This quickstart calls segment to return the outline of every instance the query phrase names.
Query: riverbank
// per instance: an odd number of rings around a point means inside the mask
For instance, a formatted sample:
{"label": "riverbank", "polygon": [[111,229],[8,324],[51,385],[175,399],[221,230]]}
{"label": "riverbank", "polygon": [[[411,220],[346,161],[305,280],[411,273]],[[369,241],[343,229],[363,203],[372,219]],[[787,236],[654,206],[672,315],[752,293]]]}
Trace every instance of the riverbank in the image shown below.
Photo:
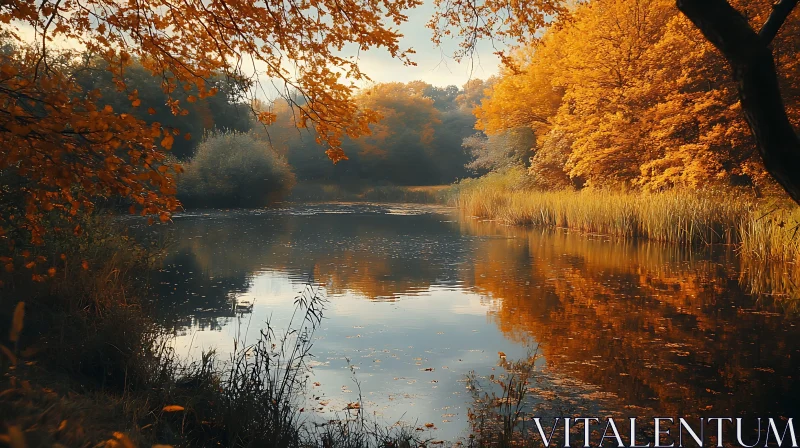
{"label": "riverbank", "polygon": [[[381,426],[363,415],[361,405],[343,411],[340,420],[314,426],[305,421],[303,403],[312,333],[320,321],[325,299],[317,288],[309,286],[296,298],[298,319],[285,329],[265,328],[259,341],[239,344],[221,360],[213,350],[192,361],[181,361],[172,346],[174,332],[154,320],[148,279],[159,262],[168,242],[131,237],[115,219],[104,217],[84,221],[80,236],[51,239],[45,249],[33,247],[19,250],[15,256],[41,263],[3,272],[0,293],[0,335],[0,361],[0,413],[3,417],[0,442],[14,447],[63,446],[149,447],[154,446],[291,447],[298,446],[365,447],[421,441],[411,428]],[[59,262],[48,268],[45,255],[60,254]]]}
{"label": "riverbank", "polygon": [[485,219],[500,221],[508,225],[531,226],[549,228],[565,228],[589,234],[598,234],[625,239],[641,239],[691,245],[727,244],[736,246],[742,255],[759,260],[796,263],[800,260],[800,239],[795,237],[800,221],[800,213],[795,205],[786,200],[754,199],[743,194],[712,192],[621,193],[602,191],[561,191],[547,192],[531,190],[518,185],[512,176],[491,174],[482,178],[468,181],[456,186],[455,203],[465,214]]}
{"label": "riverbank", "polygon": [[335,184],[309,183],[300,183],[294,187],[287,199],[288,202],[378,202],[431,204],[446,203],[451,199],[452,189],[450,185],[409,186],[384,185],[380,186],[346,186]]}

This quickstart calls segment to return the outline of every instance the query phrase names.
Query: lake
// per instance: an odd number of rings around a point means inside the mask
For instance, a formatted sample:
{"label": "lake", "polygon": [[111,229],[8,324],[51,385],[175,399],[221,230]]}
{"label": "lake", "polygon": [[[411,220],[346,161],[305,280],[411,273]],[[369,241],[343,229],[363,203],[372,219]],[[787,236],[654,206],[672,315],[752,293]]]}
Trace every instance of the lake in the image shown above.
{"label": "lake", "polygon": [[[307,284],[318,285],[328,300],[321,325],[314,334],[313,359],[305,412],[309,420],[333,419],[362,394],[365,413],[389,424],[400,420],[425,430],[431,437],[452,440],[465,436],[473,397],[464,378],[470,372],[483,379],[506,376],[506,362],[538,354],[536,379],[529,392],[539,414],[683,416],[795,416],[800,396],[800,334],[793,301],[773,295],[768,286],[776,281],[738,258],[732,247],[688,249],[673,245],[616,241],[597,235],[581,235],[560,230],[519,229],[460,216],[456,210],[437,206],[382,204],[315,204],[254,211],[209,211],[177,215],[168,230],[172,242],[166,262],[151,280],[159,297],[159,321],[176,332],[175,347],[182,358],[197,359],[203,350],[231,351],[233,340],[254,341],[268,319],[276,329],[287,323],[294,309],[294,299]],[[763,294],[750,294],[755,284]]]}

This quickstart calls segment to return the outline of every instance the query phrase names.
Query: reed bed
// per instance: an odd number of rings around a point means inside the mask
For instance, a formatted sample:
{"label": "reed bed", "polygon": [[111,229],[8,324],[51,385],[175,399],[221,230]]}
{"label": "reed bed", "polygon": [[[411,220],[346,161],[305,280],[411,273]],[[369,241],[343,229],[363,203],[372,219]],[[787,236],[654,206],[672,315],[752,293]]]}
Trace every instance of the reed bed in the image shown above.
{"label": "reed bed", "polygon": [[659,193],[630,193],[599,191],[539,191],[519,187],[498,175],[459,185],[456,204],[465,214],[486,219],[496,220],[509,225],[566,228],[589,234],[600,234],[626,239],[643,239],[689,245],[727,244],[736,246],[742,254],[756,259],[789,262],[800,262],[800,244],[798,228],[800,217],[797,207],[787,202],[771,203],[729,193],[676,191]]}

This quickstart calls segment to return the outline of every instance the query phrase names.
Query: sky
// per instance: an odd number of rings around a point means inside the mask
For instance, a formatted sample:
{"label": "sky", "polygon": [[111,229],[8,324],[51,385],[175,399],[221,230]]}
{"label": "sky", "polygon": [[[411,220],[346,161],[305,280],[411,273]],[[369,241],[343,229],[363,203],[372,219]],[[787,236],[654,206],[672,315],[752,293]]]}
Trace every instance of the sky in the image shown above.
{"label": "sky", "polygon": [[443,42],[441,47],[436,47],[431,40],[432,31],[425,26],[434,13],[434,7],[430,1],[409,12],[409,20],[399,28],[404,36],[400,43],[400,48],[412,48],[417,52],[411,58],[418,66],[405,66],[398,60],[392,58],[387,52],[380,50],[361,53],[361,68],[376,82],[389,82],[396,81],[405,82],[421,80],[437,86],[455,85],[460,87],[470,79],[485,79],[497,73],[500,62],[489,42],[481,42],[474,57],[458,63],[451,58],[458,45],[458,40],[454,39],[448,42]]}

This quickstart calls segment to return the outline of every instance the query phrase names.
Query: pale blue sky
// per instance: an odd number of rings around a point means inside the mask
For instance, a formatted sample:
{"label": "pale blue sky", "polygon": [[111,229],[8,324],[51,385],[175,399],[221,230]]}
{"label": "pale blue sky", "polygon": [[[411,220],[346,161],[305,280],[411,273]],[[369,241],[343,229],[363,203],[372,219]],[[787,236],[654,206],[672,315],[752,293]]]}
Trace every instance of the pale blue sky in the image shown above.
{"label": "pale blue sky", "polygon": [[468,59],[458,63],[452,59],[453,52],[458,46],[458,39],[443,42],[442,47],[438,49],[431,41],[432,31],[425,26],[433,14],[434,8],[430,1],[408,13],[409,21],[399,28],[404,35],[401,41],[401,48],[412,48],[417,52],[411,57],[418,65],[414,67],[406,67],[399,61],[392,58],[386,51],[381,50],[361,53],[361,67],[374,81],[379,82],[422,80],[437,86],[455,85],[460,86],[471,78],[485,79],[497,73],[499,61],[490,42],[481,42],[472,60]]}

